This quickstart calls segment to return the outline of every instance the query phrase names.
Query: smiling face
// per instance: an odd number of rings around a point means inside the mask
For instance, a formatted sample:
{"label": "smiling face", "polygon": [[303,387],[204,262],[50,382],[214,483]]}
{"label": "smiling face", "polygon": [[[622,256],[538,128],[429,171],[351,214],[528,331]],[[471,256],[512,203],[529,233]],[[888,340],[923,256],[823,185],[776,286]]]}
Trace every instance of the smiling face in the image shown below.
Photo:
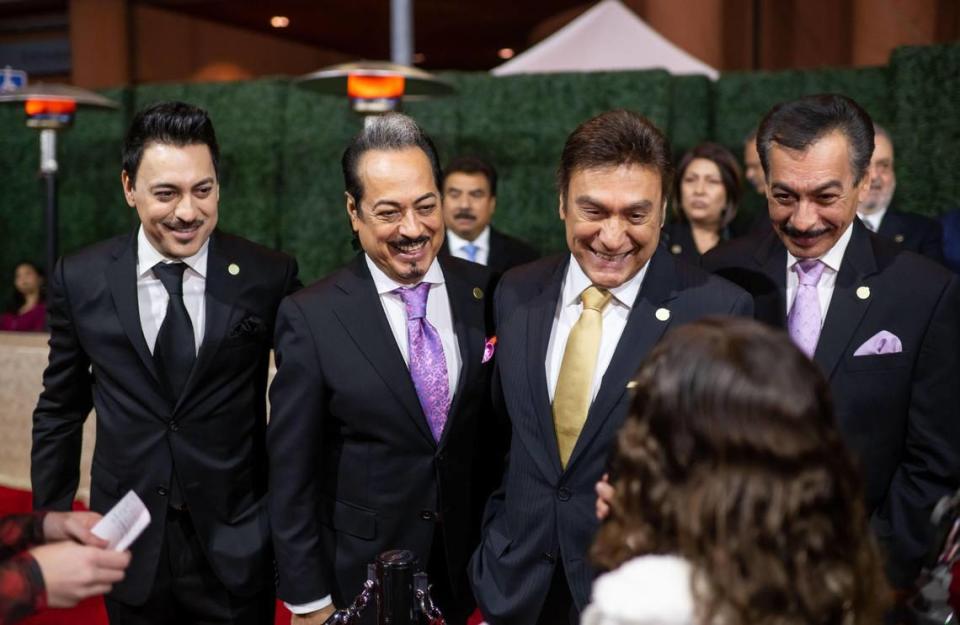
{"label": "smiling face", "polygon": [[720,170],[717,164],[711,160],[704,158],[696,158],[691,161],[682,174],[681,183],[681,204],[684,215],[692,223],[711,228],[719,229],[722,222],[724,213],[727,203],[727,196]]}
{"label": "smiling face", "polygon": [[490,223],[496,206],[496,199],[491,193],[490,184],[486,176],[481,173],[454,172],[448,175],[444,181],[443,198],[443,210],[446,226],[464,240],[474,241]]}
{"label": "smiling face", "polygon": [[652,256],[657,246],[664,213],[660,173],[654,168],[633,164],[573,170],[566,192],[560,201],[560,217],[565,223],[568,247],[584,272],[596,286],[614,288],[623,284],[636,275]]}
{"label": "smiling face", "polygon": [[794,150],[772,143],[768,153],[768,202],[770,217],[777,233],[790,253],[801,259],[819,258],[829,251],[853,221],[858,204],[867,194],[870,178],[865,174],[860,182],[855,182],[850,156],[850,144],[841,132],[834,132],[814,141],[806,150]]}
{"label": "smiling face", "polygon": [[400,150],[370,150],[361,156],[356,169],[364,191],[360,207],[348,192],[346,205],[352,228],[357,235],[364,251],[383,272],[398,283],[413,284],[420,280],[432,263],[444,240],[443,216],[440,207],[440,195],[428,156],[419,148],[407,148]]}
{"label": "smiling face", "polygon": [[181,146],[153,142],[145,147],[135,178],[135,185],[126,171],[122,172],[122,181],[126,202],[136,209],[147,238],[157,251],[171,259],[190,257],[198,252],[215,228],[218,217],[219,186],[209,148],[204,144],[192,144]]}

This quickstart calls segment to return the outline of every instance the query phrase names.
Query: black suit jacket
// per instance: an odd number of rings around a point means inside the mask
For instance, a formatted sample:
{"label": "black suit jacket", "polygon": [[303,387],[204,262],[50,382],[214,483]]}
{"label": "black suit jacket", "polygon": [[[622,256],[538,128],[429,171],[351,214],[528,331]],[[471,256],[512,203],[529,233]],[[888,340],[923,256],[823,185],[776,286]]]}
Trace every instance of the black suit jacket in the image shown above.
{"label": "black suit jacket", "polygon": [[471,606],[465,575],[466,562],[478,539],[479,513],[475,498],[477,464],[484,462],[482,444],[489,404],[489,364],[482,363],[486,338],[492,334],[486,304],[489,273],[484,267],[454,258],[440,258],[463,366],[440,443],[433,439],[406,365],[388,323],[362,253],[353,262],[282,302],[277,323],[277,374],[270,390],[271,420],[267,434],[271,461],[270,499],[281,599],[299,605],[330,594],[338,607],[351,602],[366,579],[366,565],[387,549],[412,549],[426,570],[437,522],[442,522],[447,564],[459,606]]}
{"label": "black suit jacket", "polygon": [[[570,255],[552,256],[507,272],[498,287],[495,305],[498,335],[494,389],[494,408],[513,424],[507,469],[501,486],[491,497],[485,512],[481,544],[471,560],[470,573],[475,596],[485,617],[492,625],[536,623],[557,559],[561,559],[572,596],[579,610],[588,602],[594,572],[586,559],[596,528],[594,484],[602,477],[617,431],[629,410],[630,395],[625,388],[646,355],[667,329],[710,315],[751,315],[750,295],[728,282],[720,280],[687,263],[678,262],[662,247],[655,253],[600,388],[565,470],[561,469],[545,370],[548,345]],[[669,319],[661,322],[655,313],[661,307],[670,311]]]}
{"label": "black suit jacket", "polygon": [[943,244],[943,230],[941,225],[938,221],[922,215],[897,211],[891,206],[883,216],[877,234],[892,240],[903,249],[921,254],[939,263],[944,265]]}
{"label": "black suit jacket", "polygon": [[[491,227],[490,232],[490,249],[487,266],[493,276],[498,277],[511,268],[537,259],[540,255],[538,251],[526,243]],[[446,239],[440,251],[440,255],[450,257],[449,239]]]}
{"label": "black suit jacket", "polygon": [[[141,328],[136,288],[137,234],[107,240],[59,261],[52,276],[49,302],[50,356],[34,418],[31,473],[35,508],[69,510],[78,485],[82,426],[92,407],[96,410],[97,440],[92,464],[91,509],[104,514],[131,488],[145,502],[153,521],[132,547],[133,558],[124,580],[114,586],[113,597],[135,606],[147,599],[160,553],[174,466],[198,535],[214,572],[229,589],[238,594],[254,594],[272,581],[266,502],[265,411],[267,369],[275,314],[281,298],[298,286],[296,263],[292,258],[218,231],[210,238],[205,297],[206,327],[196,363],[181,397],[175,401],[164,392]],[[240,269],[236,276],[228,270],[231,263]]]}
{"label": "black suit jacket", "polygon": [[[896,244],[870,233],[859,220],[853,221],[854,231],[844,256],[814,356],[831,385],[836,415],[842,434],[862,465],[867,506],[872,524],[889,555],[891,581],[902,587],[912,582],[930,540],[929,515],[938,498],[957,489],[960,460],[960,281],[945,269],[911,252],[902,252]],[[754,295],[757,318],[779,328],[786,327],[786,249],[772,231],[763,237],[750,237],[729,242],[704,256],[703,266],[743,286]],[[862,344],[884,329],[900,338],[904,351],[895,354],[853,356]]]}

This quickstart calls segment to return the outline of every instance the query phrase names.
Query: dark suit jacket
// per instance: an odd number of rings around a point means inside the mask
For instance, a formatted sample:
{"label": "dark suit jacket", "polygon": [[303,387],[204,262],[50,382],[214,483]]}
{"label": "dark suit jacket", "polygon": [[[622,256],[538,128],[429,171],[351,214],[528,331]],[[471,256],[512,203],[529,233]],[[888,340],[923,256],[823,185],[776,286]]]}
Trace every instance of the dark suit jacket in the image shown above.
{"label": "dark suit jacket", "polygon": [[[491,226],[490,231],[490,249],[487,266],[493,276],[498,277],[512,267],[527,263],[537,259],[540,255],[538,251],[526,243],[516,238],[501,232]],[[451,256],[448,238],[440,250],[440,256]]]}
{"label": "dark suit jacket", "polygon": [[[663,248],[654,255],[623,332],[566,469],[561,469],[545,370],[547,349],[570,254],[548,257],[506,273],[498,288],[495,305],[498,333],[493,405],[513,424],[508,464],[501,487],[492,495],[485,511],[481,543],[470,563],[471,582],[480,608],[491,625],[535,623],[549,587],[556,561],[561,559],[574,601],[580,610],[588,601],[594,573],[586,558],[597,527],[594,486],[603,474],[615,436],[629,409],[630,395],[625,388],[649,351],[667,329],[710,315],[751,315],[752,308],[749,295],[730,283],[718,279],[689,264],[677,261]],[[659,321],[655,314],[660,307],[670,311],[669,321]]]}
{"label": "dark suit jacket", "polygon": [[673,255],[682,258],[686,261],[699,266],[701,255],[696,246],[689,224],[675,220],[664,225],[661,236],[662,245],[668,249]]}
{"label": "dark suit jacket", "polygon": [[883,216],[877,234],[892,240],[903,249],[921,254],[939,263],[944,265],[943,244],[943,230],[941,224],[934,219],[921,215],[896,211],[892,205]]}
{"label": "dark suit jacket", "polygon": [[298,605],[330,594],[338,607],[350,603],[366,581],[366,565],[385,549],[412,549],[426,570],[437,523],[441,521],[452,588],[461,591],[457,604],[471,606],[465,575],[466,562],[478,539],[479,513],[474,497],[477,466],[483,451],[480,441],[488,414],[490,365],[482,363],[486,338],[492,334],[485,303],[489,274],[485,267],[454,258],[440,258],[463,366],[440,443],[433,439],[406,365],[388,323],[362,253],[348,265],[282,302],[277,323],[277,374],[270,390],[271,420],[267,434],[271,461],[270,504],[279,576],[279,598]]}
{"label": "dark suit jacket", "polygon": [[[92,467],[91,508],[104,514],[131,488],[145,502],[153,520],[132,548],[133,558],[124,580],[114,586],[113,597],[133,605],[144,602],[152,585],[161,547],[173,472],[175,466],[193,522],[213,571],[233,593],[254,594],[272,581],[266,502],[265,412],[266,378],[275,314],[281,298],[298,286],[296,263],[292,258],[218,231],[210,239],[205,297],[206,326],[198,357],[182,396],[175,401],[165,393],[142,332],[138,307],[136,277],[137,234],[119,236],[60,260],[52,276],[49,301],[50,357],[34,418],[31,474],[35,507],[69,510],[78,484],[82,426],[92,407],[96,410],[97,438]],[[227,270],[232,263],[240,268],[235,276]]]}
{"label": "dark suit jacket", "polygon": [[[911,252],[902,252],[896,244],[872,234],[856,219],[853,234],[843,260],[814,357],[831,384],[837,420],[845,439],[863,466],[867,509],[879,538],[889,552],[891,580],[900,586],[911,583],[930,539],[929,514],[940,497],[957,489],[960,470],[960,281],[945,269]],[[786,327],[786,250],[775,233],[732,241],[704,255],[703,266],[745,287],[754,297],[757,318],[776,327]],[[884,329],[900,338],[904,351],[894,354],[859,356],[852,355],[863,343]]]}

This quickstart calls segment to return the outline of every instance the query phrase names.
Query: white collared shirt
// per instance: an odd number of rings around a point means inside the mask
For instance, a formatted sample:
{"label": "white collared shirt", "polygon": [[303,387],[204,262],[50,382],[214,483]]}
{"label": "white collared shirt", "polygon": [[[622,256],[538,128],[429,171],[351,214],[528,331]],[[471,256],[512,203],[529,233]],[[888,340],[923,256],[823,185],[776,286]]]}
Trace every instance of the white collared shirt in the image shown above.
{"label": "white collared shirt", "polygon": [[474,262],[485,266],[488,265],[490,249],[490,226],[488,225],[473,241],[469,241],[456,235],[452,230],[448,229],[446,232],[448,248],[452,256],[466,260],[471,260],[464,248],[472,243],[472,244],[478,248]]}
{"label": "white collared shirt", "polygon": [[867,228],[874,232],[878,232],[884,216],[888,209],[889,208],[885,207],[874,212],[869,214],[863,213],[858,213],[858,217],[863,221]]}
{"label": "white collared shirt", "polygon": [[[853,231],[853,224],[851,223],[832,248],[819,258],[825,267],[817,286],[818,297],[821,314],[821,329],[826,318],[828,309],[833,293],[837,275],[846,249],[850,241]],[[787,266],[786,299],[788,303],[787,310],[788,315],[794,303],[799,284],[799,279],[793,265],[800,261],[788,251],[787,256]]]}
{"label": "white collared shirt", "polygon": [[[583,308],[580,296],[592,283],[575,258],[571,255],[554,318],[545,361],[549,396],[552,404],[555,393],[564,351],[571,330],[579,319]],[[649,260],[635,276],[620,286],[609,290],[613,296],[603,312],[601,343],[594,372],[591,401],[596,398],[603,376],[609,365],[626,325],[628,317],[649,266]]]}
{"label": "white collared shirt", "polygon": [[205,310],[205,278],[207,271],[209,240],[205,241],[196,255],[176,260],[167,258],[154,248],[147,238],[141,224],[137,238],[137,298],[142,331],[149,350],[153,353],[158,333],[165,318],[169,301],[169,295],[162,283],[153,273],[153,267],[160,262],[169,263],[182,262],[188,266],[183,275],[183,300],[193,327],[195,342],[195,348],[198,352],[204,336]]}

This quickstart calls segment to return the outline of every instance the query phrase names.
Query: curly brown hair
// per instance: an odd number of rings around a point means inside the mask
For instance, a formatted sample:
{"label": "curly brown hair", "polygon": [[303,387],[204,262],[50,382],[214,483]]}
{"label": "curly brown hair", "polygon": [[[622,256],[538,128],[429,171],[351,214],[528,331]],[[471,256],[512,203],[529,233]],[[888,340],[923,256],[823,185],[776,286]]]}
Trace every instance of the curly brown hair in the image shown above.
{"label": "curly brown hair", "polygon": [[653,351],[637,375],[633,408],[619,435],[612,470],[615,494],[608,519],[602,526],[590,555],[598,566],[608,570],[643,554],[676,554],[692,562],[695,572],[693,588],[702,623],[733,625],[874,625],[881,622],[887,589],[877,551],[867,527],[859,475],[834,422],[827,383],[814,364],[793,346],[786,334],[747,319],[713,318],[674,329]]}

